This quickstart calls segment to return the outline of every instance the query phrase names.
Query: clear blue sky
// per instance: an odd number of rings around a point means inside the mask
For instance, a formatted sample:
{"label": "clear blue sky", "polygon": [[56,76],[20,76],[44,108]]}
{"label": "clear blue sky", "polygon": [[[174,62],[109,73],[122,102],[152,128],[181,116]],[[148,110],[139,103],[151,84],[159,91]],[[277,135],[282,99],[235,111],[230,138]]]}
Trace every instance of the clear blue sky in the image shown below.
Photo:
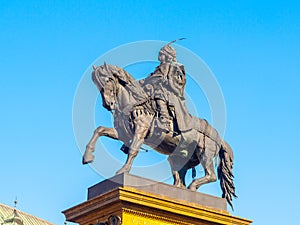
{"label": "clear blue sky", "polygon": [[[299,194],[299,151],[298,140],[300,121],[299,93],[300,73],[299,65],[300,53],[300,2],[291,0],[281,1],[181,1],[105,1],[14,1],[2,0],[0,4],[0,125],[1,173],[0,202],[12,205],[16,195],[19,200],[19,209],[58,224],[63,224],[64,218],[61,211],[85,200],[87,188],[104,179],[89,167],[81,165],[81,155],[74,138],[72,123],[72,105],[77,86],[83,74],[93,61],[106,52],[120,45],[135,41],[146,40],[159,40],[168,41],[181,37],[187,37],[179,44],[191,50],[203,59],[214,73],[222,89],[226,104],[227,116],[227,126],[225,138],[233,147],[235,155],[235,182],[239,198],[234,201],[235,208],[234,215],[253,219],[255,225],[276,224],[298,224]],[[202,189],[208,193],[219,193],[219,183],[214,183]]]}

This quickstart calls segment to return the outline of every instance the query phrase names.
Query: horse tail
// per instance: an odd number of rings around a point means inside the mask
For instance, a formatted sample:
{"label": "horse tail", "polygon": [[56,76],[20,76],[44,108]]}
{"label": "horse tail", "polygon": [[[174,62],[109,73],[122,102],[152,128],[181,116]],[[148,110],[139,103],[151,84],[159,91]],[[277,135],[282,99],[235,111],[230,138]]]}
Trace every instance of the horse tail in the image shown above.
{"label": "horse tail", "polygon": [[232,171],[233,165],[233,159],[234,159],[232,150],[228,143],[224,141],[222,141],[221,146],[221,148],[219,152],[220,163],[218,167],[218,178],[220,181],[220,185],[223,193],[222,194],[222,198],[225,198],[226,200],[233,210],[232,199],[232,197],[237,198],[236,194],[235,193],[235,187],[233,181],[234,176],[233,175]]}

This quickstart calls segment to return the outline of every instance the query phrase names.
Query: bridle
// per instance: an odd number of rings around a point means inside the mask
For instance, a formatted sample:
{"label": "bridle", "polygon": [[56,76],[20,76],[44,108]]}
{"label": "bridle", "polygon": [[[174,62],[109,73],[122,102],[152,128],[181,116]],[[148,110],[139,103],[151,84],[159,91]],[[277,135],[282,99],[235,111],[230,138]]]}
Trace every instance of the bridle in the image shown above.
{"label": "bridle", "polygon": [[[118,107],[117,96],[118,90],[116,82],[117,82],[116,78],[115,78],[111,72],[112,71],[105,70],[110,74],[105,74],[100,71],[103,68],[99,67],[95,67],[94,70],[93,80],[96,85],[98,88],[101,94],[103,99],[105,100],[103,96],[104,96],[105,90],[105,86],[109,83],[113,84],[112,85],[114,102],[114,108],[117,109]],[[110,111],[113,113],[115,112],[112,109],[108,111]]]}

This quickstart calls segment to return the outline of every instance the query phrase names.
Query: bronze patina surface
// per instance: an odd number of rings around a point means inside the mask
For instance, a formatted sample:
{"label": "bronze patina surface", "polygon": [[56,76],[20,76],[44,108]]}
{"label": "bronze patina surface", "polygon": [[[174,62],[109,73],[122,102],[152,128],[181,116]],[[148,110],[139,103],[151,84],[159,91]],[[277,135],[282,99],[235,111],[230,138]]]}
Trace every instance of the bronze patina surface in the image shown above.
{"label": "bronze patina surface", "polygon": [[[205,173],[203,177],[195,179],[187,187],[190,191],[195,191],[202,185],[216,181],[219,177],[221,188],[223,192],[223,196],[232,207],[232,198],[236,197],[232,171],[233,163],[233,153],[231,147],[220,137],[218,133],[206,120],[192,116],[188,111],[185,103],[184,92],[186,81],[186,76],[185,67],[177,61],[175,49],[171,45],[172,42],[160,49],[158,58],[160,63],[152,73],[144,79],[137,81],[127,72],[118,66],[105,64],[98,67],[94,66],[94,70],[92,76],[93,81],[99,90],[102,98],[103,107],[113,113],[114,123],[114,128],[110,128],[99,126],[94,132],[94,134],[87,146],[83,159],[83,164],[92,162],[94,158],[93,153],[97,139],[102,136],[105,136],[122,141],[124,144],[121,149],[127,155],[127,159],[124,165],[116,174],[129,173],[131,169],[133,161],[138,154],[142,144],[146,144],[155,150],[163,154],[169,155],[168,160],[170,164],[174,180],[174,185],[177,187],[186,188],[185,180],[185,176],[188,170],[193,168],[199,164],[203,166]],[[216,176],[213,160],[217,156],[220,158]]]}

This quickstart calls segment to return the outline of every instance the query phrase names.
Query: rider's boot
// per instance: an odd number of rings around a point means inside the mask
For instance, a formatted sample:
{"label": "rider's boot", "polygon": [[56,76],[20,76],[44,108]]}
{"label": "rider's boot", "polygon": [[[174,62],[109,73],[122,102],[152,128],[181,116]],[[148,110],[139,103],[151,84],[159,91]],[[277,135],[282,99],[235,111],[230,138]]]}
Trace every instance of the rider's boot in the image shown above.
{"label": "rider's boot", "polygon": [[169,113],[166,102],[162,100],[157,100],[158,109],[159,113],[159,119],[165,129],[167,133],[171,132],[172,134],[173,130],[173,121],[172,117],[169,116]]}

